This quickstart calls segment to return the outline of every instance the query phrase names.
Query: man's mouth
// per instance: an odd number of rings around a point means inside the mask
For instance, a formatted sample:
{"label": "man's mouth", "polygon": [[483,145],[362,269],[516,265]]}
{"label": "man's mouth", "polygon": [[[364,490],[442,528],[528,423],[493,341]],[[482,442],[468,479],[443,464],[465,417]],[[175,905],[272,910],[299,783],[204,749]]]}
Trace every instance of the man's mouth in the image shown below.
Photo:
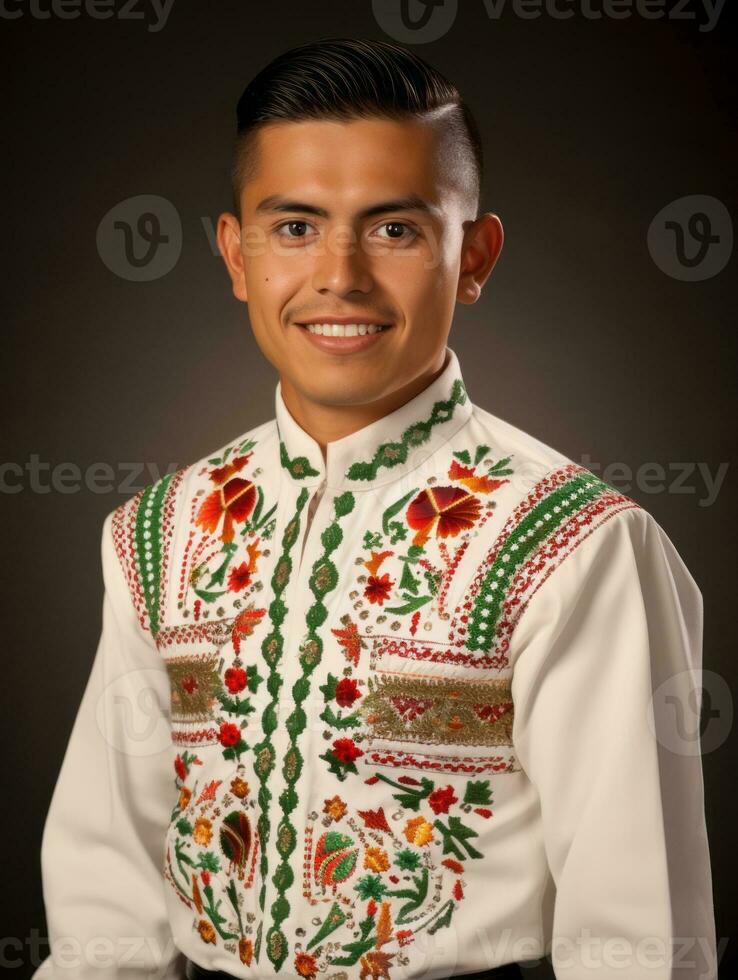
{"label": "man's mouth", "polygon": [[366,323],[357,322],[353,323],[309,322],[297,324],[312,334],[331,337],[352,337],[370,335],[389,329],[392,324]]}

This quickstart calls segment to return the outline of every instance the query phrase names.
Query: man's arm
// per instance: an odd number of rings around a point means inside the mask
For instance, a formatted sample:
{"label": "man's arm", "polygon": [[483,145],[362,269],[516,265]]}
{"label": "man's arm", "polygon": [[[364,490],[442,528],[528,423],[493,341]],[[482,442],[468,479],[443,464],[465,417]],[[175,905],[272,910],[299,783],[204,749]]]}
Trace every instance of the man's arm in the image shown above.
{"label": "man's arm", "polygon": [[148,976],[168,980],[183,976],[183,958],[174,945],[167,916],[162,871],[165,834],[176,798],[169,716],[169,680],[151,636],[138,621],[112,538],[112,514],[108,514],[102,528],[102,564],[105,589],[102,631],[94,661],[70,737],[45,824],[41,851],[42,879],[51,953],[35,973],[34,980],[109,980]]}
{"label": "man's arm", "polygon": [[556,887],[552,957],[557,978],[564,980],[603,980],[713,980],[715,976],[715,931],[709,851],[705,825],[702,770],[695,711],[701,695],[702,596],[666,533],[646,511],[633,507],[614,516],[582,541],[532,597],[518,625],[512,689],[515,712],[513,738],[520,762],[540,794],[546,854]]}

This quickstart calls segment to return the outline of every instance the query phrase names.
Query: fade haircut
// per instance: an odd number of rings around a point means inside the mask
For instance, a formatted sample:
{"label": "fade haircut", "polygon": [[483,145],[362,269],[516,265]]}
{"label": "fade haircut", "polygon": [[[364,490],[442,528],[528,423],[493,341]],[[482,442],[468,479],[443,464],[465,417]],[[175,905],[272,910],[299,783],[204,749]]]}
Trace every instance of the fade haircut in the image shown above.
{"label": "fade haircut", "polygon": [[457,90],[444,76],[411,51],[393,42],[359,39],[328,38],[300,45],[280,55],[259,72],[246,87],[237,104],[237,126],[231,174],[234,211],[241,222],[240,194],[245,184],[256,172],[256,134],[268,123],[328,119],[346,121],[358,118],[421,119],[431,113],[444,109],[444,130],[456,148],[459,159],[456,171],[462,168],[470,173],[475,216],[478,211],[484,165],[482,142],[474,117]]}

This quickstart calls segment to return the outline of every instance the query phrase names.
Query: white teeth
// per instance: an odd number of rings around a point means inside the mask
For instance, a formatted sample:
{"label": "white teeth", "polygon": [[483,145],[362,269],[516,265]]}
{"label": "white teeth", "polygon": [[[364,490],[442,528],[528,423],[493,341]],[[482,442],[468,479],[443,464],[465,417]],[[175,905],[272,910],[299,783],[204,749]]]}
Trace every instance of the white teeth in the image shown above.
{"label": "white teeth", "polygon": [[310,323],[306,325],[309,332],[319,335],[328,336],[362,336],[367,334],[371,335],[386,328],[376,324],[328,324]]}

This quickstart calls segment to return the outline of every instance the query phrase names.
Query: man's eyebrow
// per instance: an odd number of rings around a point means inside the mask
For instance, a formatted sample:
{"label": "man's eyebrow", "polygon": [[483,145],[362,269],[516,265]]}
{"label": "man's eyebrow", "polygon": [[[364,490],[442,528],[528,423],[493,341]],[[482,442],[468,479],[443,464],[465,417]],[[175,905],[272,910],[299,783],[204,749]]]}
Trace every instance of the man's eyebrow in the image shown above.
{"label": "man's eyebrow", "polygon": [[[361,210],[357,216],[361,219],[374,217],[389,212],[414,210],[429,214],[437,214],[439,209],[419,195],[411,195],[378,203]],[[325,218],[329,217],[329,213],[326,209],[293,199],[274,194],[264,198],[256,207],[256,212],[300,212]]]}

